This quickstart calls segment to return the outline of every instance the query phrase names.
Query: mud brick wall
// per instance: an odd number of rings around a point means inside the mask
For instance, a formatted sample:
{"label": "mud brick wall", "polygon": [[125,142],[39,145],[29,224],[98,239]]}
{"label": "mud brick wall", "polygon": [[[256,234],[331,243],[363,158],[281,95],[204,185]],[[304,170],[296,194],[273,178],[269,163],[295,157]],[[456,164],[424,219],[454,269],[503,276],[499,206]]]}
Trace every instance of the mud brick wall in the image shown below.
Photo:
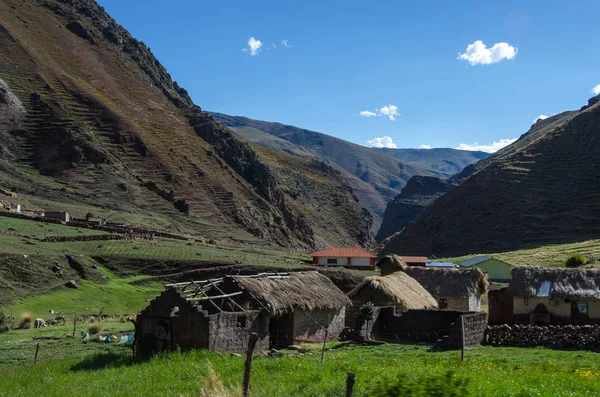
{"label": "mud brick wall", "polygon": [[242,352],[246,351],[251,332],[257,333],[259,338],[255,349],[258,351],[267,349],[269,346],[269,319],[268,314],[264,311],[249,311],[245,312],[231,313],[224,312],[208,316],[208,347],[210,350],[231,352]]}
{"label": "mud brick wall", "polygon": [[486,330],[484,342],[489,345],[500,346],[533,347],[538,346],[562,349],[568,349],[600,351],[600,325],[585,325],[581,326],[573,325],[562,326],[554,325],[547,326],[515,325],[505,325],[488,326]]}
{"label": "mud brick wall", "polygon": [[486,328],[486,313],[466,313],[461,311],[447,310],[412,310],[397,316],[392,311],[384,309],[381,312],[375,325],[375,333],[385,337],[430,342],[434,342],[439,348],[450,349],[461,348],[462,340],[460,317],[462,317],[464,321],[466,347],[478,345],[482,342]]}

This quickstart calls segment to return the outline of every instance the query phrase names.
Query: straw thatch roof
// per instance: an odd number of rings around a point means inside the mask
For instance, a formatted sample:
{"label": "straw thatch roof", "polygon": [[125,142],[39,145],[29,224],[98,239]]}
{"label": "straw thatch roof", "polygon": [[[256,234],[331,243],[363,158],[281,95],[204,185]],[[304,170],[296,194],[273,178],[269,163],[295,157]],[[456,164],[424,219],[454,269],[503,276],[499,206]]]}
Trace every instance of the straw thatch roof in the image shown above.
{"label": "straw thatch roof", "polygon": [[487,293],[488,285],[487,276],[481,270],[476,268],[460,269],[448,269],[417,267],[409,267],[405,272],[416,280],[433,296],[440,296],[460,298],[466,298],[473,295],[478,296]]}
{"label": "straw thatch roof", "polygon": [[514,296],[527,297],[543,296],[548,297],[575,299],[600,299],[600,271],[587,269],[556,268],[552,268],[536,266],[519,266],[512,269],[508,293]]}
{"label": "straw thatch roof", "polygon": [[263,304],[272,314],[281,314],[287,311],[297,308],[307,311],[318,309],[325,310],[340,310],[351,303],[344,293],[327,277],[315,271],[289,273],[282,275],[259,275],[251,277],[243,276],[230,276],[240,288],[247,291]]}
{"label": "straw thatch roof", "polygon": [[413,278],[402,272],[397,272],[392,274],[384,276],[371,276],[366,278],[347,295],[351,299],[366,288],[380,291],[388,297],[390,302],[394,302],[402,307],[403,311],[417,309],[438,309],[437,301]]}
{"label": "straw thatch roof", "polygon": [[378,261],[376,265],[381,271],[381,276],[385,276],[394,273],[398,271],[405,271],[408,267],[405,261],[398,255],[393,254],[391,255],[387,255],[382,258]]}

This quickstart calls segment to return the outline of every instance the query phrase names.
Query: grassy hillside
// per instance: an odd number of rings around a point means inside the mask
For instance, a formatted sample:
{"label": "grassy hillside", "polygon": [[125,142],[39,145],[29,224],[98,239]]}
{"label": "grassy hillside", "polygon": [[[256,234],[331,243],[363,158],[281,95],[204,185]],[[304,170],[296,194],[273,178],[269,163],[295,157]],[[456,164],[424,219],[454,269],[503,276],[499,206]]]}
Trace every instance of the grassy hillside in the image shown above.
{"label": "grassy hillside", "polygon": [[384,241],[382,253],[397,252],[428,255],[451,256],[463,255],[472,252],[499,252],[559,243],[570,243],[595,239],[600,236],[599,217],[600,196],[599,192],[600,178],[596,170],[600,165],[600,158],[597,154],[600,150],[600,106],[596,103],[555,126],[552,130],[511,154],[496,160],[451,191],[438,199],[401,232]]}
{"label": "grassy hillside", "polygon": [[[349,211],[357,222],[348,229],[339,224],[325,236],[314,232],[323,225],[312,223],[313,218],[300,212],[304,205],[283,192],[297,183],[297,178],[283,178],[240,137],[216,121],[192,102],[186,91],[176,83],[144,43],[135,39],[92,0],[7,1],[0,3],[0,162],[0,187],[18,192],[17,201],[29,209],[67,209],[80,218],[90,212],[125,221],[213,238],[231,237],[251,242],[259,239],[277,245],[308,250],[331,244],[368,245],[370,241],[354,239],[355,231],[368,223],[359,204],[346,192],[344,176],[323,173],[312,185],[334,191],[343,202],[344,211],[335,217],[346,217]],[[16,201],[9,197],[0,197],[0,201]]]}

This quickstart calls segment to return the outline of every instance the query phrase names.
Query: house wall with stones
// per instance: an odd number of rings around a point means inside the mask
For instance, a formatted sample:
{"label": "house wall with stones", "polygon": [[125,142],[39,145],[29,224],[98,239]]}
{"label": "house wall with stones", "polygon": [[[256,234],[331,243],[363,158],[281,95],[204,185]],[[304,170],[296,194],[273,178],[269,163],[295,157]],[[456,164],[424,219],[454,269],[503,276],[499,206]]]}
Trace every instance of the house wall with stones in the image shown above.
{"label": "house wall with stones", "polygon": [[[542,304],[550,315],[550,325],[569,325],[573,323],[590,324],[596,324],[600,323],[600,302],[597,300],[589,299],[571,300],[562,298],[540,297],[513,297],[514,324],[530,324],[531,318],[530,314],[535,312],[538,305]],[[584,313],[575,320],[572,315],[572,305],[579,303],[587,303],[587,313]]]}
{"label": "house wall with stones", "polygon": [[447,305],[445,308],[449,310],[454,310],[467,312],[472,311],[480,311],[480,297],[473,294],[466,298],[460,298],[444,296],[434,296],[440,307],[440,309],[443,309],[442,301],[445,300]]}
{"label": "house wall with stones", "polygon": [[224,312],[208,316],[208,349],[217,351],[236,352],[241,352],[246,350],[251,333],[255,333],[259,336],[256,346],[256,350],[263,350],[269,348],[269,318],[265,311],[249,311],[236,313]]}
{"label": "house wall with stones", "polygon": [[294,340],[301,341],[322,341],[325,336],[325,329],[327,327],[328,339],[332,339],[338,336],[345,326],[345,308],[340,311],[336,310],[314,310],[306,312],[297,308],[294,312],[293,324],[293,330]]}

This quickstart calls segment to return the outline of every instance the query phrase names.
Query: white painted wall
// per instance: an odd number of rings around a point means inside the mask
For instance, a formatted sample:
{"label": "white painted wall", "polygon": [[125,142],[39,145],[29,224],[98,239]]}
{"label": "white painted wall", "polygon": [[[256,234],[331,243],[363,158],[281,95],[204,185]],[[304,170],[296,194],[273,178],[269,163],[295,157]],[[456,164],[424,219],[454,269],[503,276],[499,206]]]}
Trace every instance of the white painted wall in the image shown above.
{"label": "white painted wall", "polygon": [[[350,263],[348,263],[348,257],[318,257],[318,264],[324,266],[353,266],[370,267],[370,258],[362,257],[352,257]],[[328,259],[337,259],[337,264],[328,264]]]}

